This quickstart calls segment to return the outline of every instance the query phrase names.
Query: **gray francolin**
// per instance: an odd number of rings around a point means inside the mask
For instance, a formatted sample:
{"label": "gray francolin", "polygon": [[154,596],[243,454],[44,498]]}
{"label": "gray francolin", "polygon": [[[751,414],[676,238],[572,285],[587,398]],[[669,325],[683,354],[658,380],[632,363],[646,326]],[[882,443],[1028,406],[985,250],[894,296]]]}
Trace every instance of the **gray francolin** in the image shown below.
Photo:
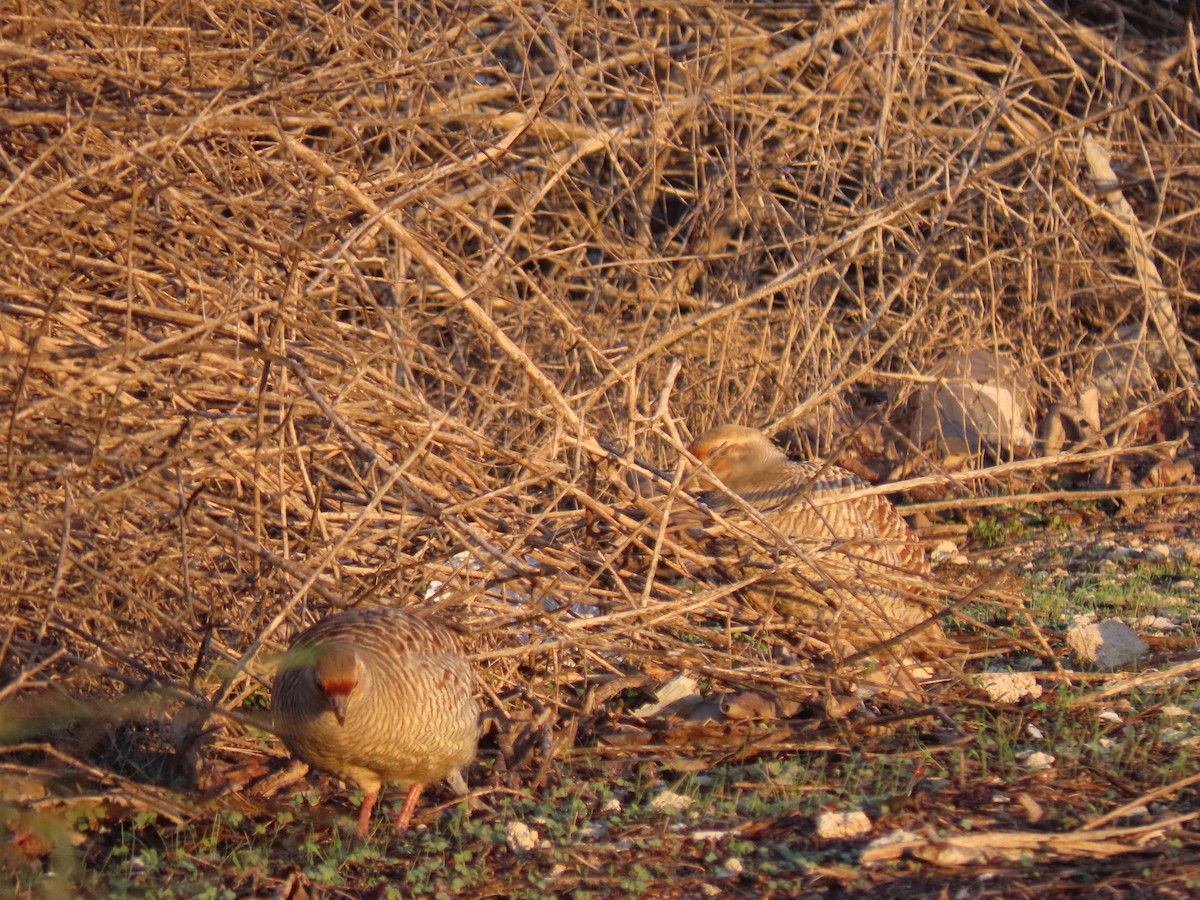
{"label": "gray francolin", "polygon": [[409,788],[395,828],[406,828],[424,785],[447,777],[460,795],[467,791],[460,771],[474,758],[479,735],[479,707],[475,699],[472,671],[459,639],[447,626],[408,610],[382,608],[355,608],[329,616],[297,636],[279,665],[272,691],[272,710],[276,731],[291,752],[304,761],[359,786],[364,795],[356,830],[364,836],[383,783],[396,782]]}
{"label": "gray francolin", "polygon": [[[769,573],[746,589],[749,599],[760,608],[777,610],[818,628],[831,643],[843,641],[860,650],[889,639],[930,617],[933,611],[919,588],[930,572],[925,552],[893,505],[883,495],[855,493],[868,486],[864,480],[840,467],[810,461],[794,462],[763,433],[748,427],[725,425],[710,430],[695,440],[688,450],[707,467],[701,471],[702,482],[711,488],[713,477],[757,511],[772,528],[766,528],[740,512],[732,501],[718,492],[709,497],[709,506],[770,552],[746,552],[744,542],[718,541],[722,556],[734,559],[739,578],[765,570]],[[936,622],[921,633],[923,640],[935,641],[943,636]],[[787,554],[779,536],[801,553]]]}

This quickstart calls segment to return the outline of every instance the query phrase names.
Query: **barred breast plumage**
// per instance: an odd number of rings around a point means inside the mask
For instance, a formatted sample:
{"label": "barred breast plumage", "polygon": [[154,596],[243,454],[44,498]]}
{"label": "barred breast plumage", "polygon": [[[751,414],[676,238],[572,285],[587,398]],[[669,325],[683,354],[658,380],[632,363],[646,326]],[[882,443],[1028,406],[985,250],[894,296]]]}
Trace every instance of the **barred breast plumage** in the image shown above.
{"label": "barred breast plumage", "polygon": [[360,835],[365,833],[382,784],[393,781],[410,787],[396,827],[406,828],[424,784],[449,777],[459,793],[466,793],[461,771],[475,756],[479,732],[479,708],[475,699],[472,670],[458,638],[447,626],[417,613],[394,608],[356,608],[331,615],[297,636],[278,668],[272,691],[272,711],[277,733],[291,752],[305,762],[358,785],[365,794],[357,825]]}
{"label": "barred breast plumage", "polygon": [[[713,477],[754,508],[807,557],[758,580],[748,591],[756,605],[772,608],[824,628],[860,648],[888,639],[929,617],[931,610],[913,586],[931,571],[924,550],[890,501],[878,494],[854,494],[868,484],[856,475],[836,466],[792,461],[759,430],[726,424],[704,433],[688,450],[705,465],[710,488]],[[740,514],[730,500],[718,492],[709,497],[709,505],[765,543],[778,546],[778,537]],[[927,638],[941,635],[935,624],[924,632]],[[750,561],[763,568],[762,554],[752,555]],[[744,567],[738,574],[744,577],[754,567]]]}

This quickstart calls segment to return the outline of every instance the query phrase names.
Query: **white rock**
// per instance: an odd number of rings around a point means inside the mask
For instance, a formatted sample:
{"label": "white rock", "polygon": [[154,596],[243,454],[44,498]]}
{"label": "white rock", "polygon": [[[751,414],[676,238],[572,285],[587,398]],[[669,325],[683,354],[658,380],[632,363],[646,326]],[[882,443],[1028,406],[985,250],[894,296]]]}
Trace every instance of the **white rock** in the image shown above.
{"label": "white rock", "polygon": [[1031,722],[1026,724],[1026,733],[1032,738],[1036,740],[1040,740],[1044,738],[1044,734],[1038,726]]}
{"label": "white rock", "polygon": [[1141,559],[1144,555],[1143,551],[1135,547],[1129,546],[1116,546],[1108,555],[1107,561],[1124,561],[1128,560]]}
{"label": "white rock", "polygon": [[990,672],[978,676],[980,686],[992,701],[1003,703],[1015,703],[1023,699],[1040,697],[1043,692],[1032,673],[1024,672]]}
{"label": "white rock", "polygon": [[862,810],[848,810],[825,812],[821,813],[815,818],[816,833],[818,837],[826,840],[856,838],[870,833],[872,825],[867,815]]}
{"label": "white rock", "polygon": [[959,554],[959,548],[953,541],[947,540],[943,540],[936,544],[929,554],[930,561],[934,563],[953,558]]}
{"label": "white rock", "polygon": [[600,810],[601,814],[610,815],[619,814],[622,810],[622,804],[617,798],[611,798],[604,803]]}
{"label": "white rock", "polygon": [[700,890],[703,895],[707,897],[718,897],[721,893],[721,889],[714,885],[705,883],[700,885]]}
{"label": "white rock", "polygon": [[1148,648],[1126,624],[1114,619],[1107,619],[1098,623],[1088,624],[1077,624],[1067,631],[1067,644],[1078,662],[1093,664],[1102,669],[1112,670],[1134,662],[1146,654]]}
{"label": "white rock", "polygon": [[861,857],[864,863],[880,862],[899,858],[902,854],[906,845],[919,845],[928,841],[916,833],[905,829],[895,829],[887,834],[876,838],[869,842],[862,852]]}
{"label": "white rock", "polygon": [[1161,561],[1169,560],[1171,556],[1171,547],[1167,544],[1163,543],[1159,543],[1151,546],[1146,552],[1146,557],[1148,560]]}
{"label": "white rock", "polygon": [[744,865],[738,857],[730,857],[725,860],[722,865],[726,871],[734,875],[741,874],[744,870]]}
{"label": "white rock", "polygon": [[1122,817],[1130,819],[1142,819],[1150,816],[1150,811],[1148,807],[1144,805],[1138,805],[1128,809]]}
{"label": "white rock", "polygon": [[1163,706],[1160,710],[1160,714],[1169,717],[1188,717],[1192,714],[1187,710],[1177,705],[1171,704]]}
{"label": "white rock", "polygon": [[1047,768],[1053,765],[1055,761],[1055,757],[1051,754],[1040,751],[1035,751],[1027,753],[1018,754],[1018,760],[1022,761],[1027,768],[1034,770],[1038,770]]}
{"label": "white rock", "polygon": [[942,454],[950,456],[975,455],[986,449],[997,457],[1010,458],[1015,453],[1025,454],[1035,441],[1027,423],[1033,423],[1032,386],[1026,370],[1009,355],[993,348],[976,347],[967,352],[954,351],[938,360],[929,372],[936,380],[923,386],[918,393],[916,410],[910,428],[910,437],[919,448],[930,440]]}
{"label": "white rock", "polygon": [[510,850],[515,853],[528,853],[539,846],[539,835],[537,831],[518,821],[510,821],[507,825],[505,831],[506,842]]}
{"label": "white rock", "polygon": [[646,719],[656,716],[679,702],[692,697],[697,697],[698,682],[692,677],[682,674],[672,678],[656,690],[654,700],[631,711],[633,715]]}
{"label": "white rock", "polygon": [[657,811],[672,811],[676,812],[687,809],[693,802],[693,798],[667,790],[656,796],[649,804],[651,809]]}
{"label": "white rock", "polygon": [[1137,620],[1137,624],[1141,628],[1149,630],[1166,631],[1172,630],[1178,627],[1177,624],[1170,619],[1162,616],[1149,616],[1144,616]]}
{"label": "white rock", "polygon": [[698,830],[693,832],[689,835],[689,839],[695,841],[717,841],[722,840],[730,836],[731,832],[727,830],[713,829],[707,830]]}
{"label": "white rock", "polygon": [[1114,711],[1110,709],[1106,709],[1098,713],[1098,718],[1106,721],[1115,722],[1122,722],[1122,717]]}

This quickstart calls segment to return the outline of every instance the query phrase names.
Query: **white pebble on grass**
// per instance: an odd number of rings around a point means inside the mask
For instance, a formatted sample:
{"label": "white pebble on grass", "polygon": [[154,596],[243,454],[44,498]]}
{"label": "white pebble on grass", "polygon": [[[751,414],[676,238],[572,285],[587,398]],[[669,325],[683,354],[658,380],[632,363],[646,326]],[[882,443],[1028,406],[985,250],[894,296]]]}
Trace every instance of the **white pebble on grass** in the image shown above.
{"label": "white pebble on grass", "polygon": [[1017,758],[1024,764],[1026,768],[1033,770],[1039,770],[1048,768],[1053,765],[1055,761],[1055,757],[1051,754],[1040,751],[1035,751],[1023,754],[1018,754]]}
{"label": "white pebble on grass", "polygon": [[669,811],[678,812],[686,809],[693,803],[693,798],[667,790],[656,796],[649,804],[651,809],[657,811]]}
{"label": "white pebble on grass", "polygon": [[1067,643],[1076,659],[1082,662],[1095,664],[1098,668],[1112,670],[1134,662],[1146,654],[1148,647],[1137,636],[1129,626],[1115,619],[1108,619],[1091,624],[1076,624],[1067,631]]}
{"label": "white pebble on grass", "polygon": [[959,555],[959,548],[953,541],[947,540],[943,540],[934,546],[929,555],[930,561],[934,563],[940,562],[954,557]]}
{"label": "white pebble on grass", "polygon": [[862,852],[865,858],[872,861],[883,861],[898,858],[902,851],[888,849],[899,845],[914,844],[923,842],[921,836],[914,832],[904,829],[896,829],[869,842]]}
{"label": "white pebble on grass", "polygon": [[1026,698],[1038,698],[1044,693],[1031,672],[985,672],[978,676],[980,686],[992,701],[1003,703],[1015,703]]}
{"label": "white pebble on grass", "polygon": [[870,833],[872,826],[871,822],[867,815],[861,810],[849,810],[825,812],[821,813],[815,819],[816,833],[819,838],[828,840],[857,838]]}
{"label": "white pebble on grass", "polygon": [[693,832],[689,835],[689,839],[695,841],[709,841],[714,842],[722,840],[730,836],[731,832],[727,830],[721,830],[713,829],[711,830],[698,830]]}
{"label": "white pebble on grass", "polygon": [[511,821],[506,825],[505,834],[506,842],[510,850],[515,853],[528,853],[539,846],[539,835],[537,831],[518,821]]}

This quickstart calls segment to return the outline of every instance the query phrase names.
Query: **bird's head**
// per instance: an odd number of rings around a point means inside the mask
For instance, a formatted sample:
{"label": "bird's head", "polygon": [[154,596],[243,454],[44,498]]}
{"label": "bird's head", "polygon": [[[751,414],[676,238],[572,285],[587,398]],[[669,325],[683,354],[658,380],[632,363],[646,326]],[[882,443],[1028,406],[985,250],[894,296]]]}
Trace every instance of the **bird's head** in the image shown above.
{"label": "bird's head", "polygon": [[771,466],[786,460],[786,454],[772,443],[766,435],[756,429],[737,425],[722,425],[709,430],[698,437],[687,449],[707,467],[708,473],[702,473],[702,478],[710,484],[714,477],[735,493],[745,493],[755,489],[762,472]]}
{"label": "bird's head", "polygon": [[352,698],[359,689],[364,670],[363,662],[354,647],[344,644],[333,644],[323,648],[314,666],[314,678],[319,689],[324,695],[339,724],[344,725],[348,708]]}

